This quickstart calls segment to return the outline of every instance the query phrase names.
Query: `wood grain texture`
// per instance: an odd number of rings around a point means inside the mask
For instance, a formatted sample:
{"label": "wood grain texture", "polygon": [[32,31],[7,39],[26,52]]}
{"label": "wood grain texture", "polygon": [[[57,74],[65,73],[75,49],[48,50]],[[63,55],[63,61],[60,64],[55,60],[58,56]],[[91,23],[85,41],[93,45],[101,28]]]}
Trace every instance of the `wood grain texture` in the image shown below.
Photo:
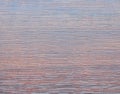
{"label": "wood grain texture", "polygon": [[120,0],[0,0],[0,94],[119,94],[120,92],[120,29]]}

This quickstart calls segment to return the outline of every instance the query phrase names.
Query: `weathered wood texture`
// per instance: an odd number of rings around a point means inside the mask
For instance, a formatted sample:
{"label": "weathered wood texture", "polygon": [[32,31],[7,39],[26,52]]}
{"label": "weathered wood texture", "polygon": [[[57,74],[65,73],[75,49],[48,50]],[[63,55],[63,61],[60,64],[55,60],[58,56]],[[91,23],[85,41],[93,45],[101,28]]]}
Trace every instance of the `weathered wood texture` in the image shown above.
{"label": "weathered wood texture", "polygon": [[89,94],[120,94],[120,0],[0,0],[0,94]]}

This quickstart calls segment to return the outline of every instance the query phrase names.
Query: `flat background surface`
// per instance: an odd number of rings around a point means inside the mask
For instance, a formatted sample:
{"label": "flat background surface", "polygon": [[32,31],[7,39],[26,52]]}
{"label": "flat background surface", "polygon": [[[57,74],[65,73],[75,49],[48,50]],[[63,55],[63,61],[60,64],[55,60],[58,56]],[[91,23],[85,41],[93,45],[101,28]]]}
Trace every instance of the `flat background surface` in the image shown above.
{"label": "flat background surface", "polygon": [[120,94],[120,0],[0,0],[0,94],[88,94]]}

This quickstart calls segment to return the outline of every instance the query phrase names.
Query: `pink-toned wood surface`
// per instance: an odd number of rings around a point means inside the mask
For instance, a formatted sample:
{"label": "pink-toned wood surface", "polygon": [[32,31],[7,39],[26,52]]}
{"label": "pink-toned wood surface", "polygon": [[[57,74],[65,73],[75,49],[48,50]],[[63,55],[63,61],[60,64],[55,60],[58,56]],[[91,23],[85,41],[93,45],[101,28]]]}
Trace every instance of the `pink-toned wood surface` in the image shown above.
{"label": "pink-toned wood surface", "polygon": [[0,0],[0,94],[120,94],[120,0]]}

